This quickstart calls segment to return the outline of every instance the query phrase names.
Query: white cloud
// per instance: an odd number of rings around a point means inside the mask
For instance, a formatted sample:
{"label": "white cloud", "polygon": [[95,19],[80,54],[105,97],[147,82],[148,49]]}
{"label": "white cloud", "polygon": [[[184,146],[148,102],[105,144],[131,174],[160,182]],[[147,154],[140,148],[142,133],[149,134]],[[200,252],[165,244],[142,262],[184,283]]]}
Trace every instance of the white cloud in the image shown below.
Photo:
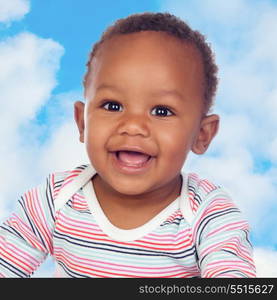
{"label": "white cloud", "polygon": [[[276,164],[277,164],[277,137],[276,137],[271,141],[270,142],[269,148],[268,152],[271,160]],[[277,102],[277,99],[276,100]]]}
{"label": "white cloud", "polygon": [[[50,39],[42,39],[33,34],[25,32],[9,38],[0,41],[0,88],[1,92],[0,99],[0,104],[2,108],[0,112],[1,125],[0,130],[0,137],[3,142],[0,147],[0,156],[6,159],[1,159],[0,163],[0,167],[4,172],[5,176],[1,176],[1,191],[0,202],[3,207],[7,206],[15,196],[19,196],[18,192],[25,190],[36,176],[32,168],[39,149],[36,141],[31,146],[29,141],[22,140],[22,126],[34,117],[39,109],[46,101],[50,97],[52,89],[57,85],[55,77],[59,66],[60,57],[63,53],[63,47],[56,42]],[[13,185],[17,186],[18,190],[11,189]],[[0,217],[4,216],[4,210],[1,210]],[[29,144],[28,147],[24,147],[24,143]]]}
{"label": "white cloud", "polygon": [[61,93],[56,95],[52,95],[48,100],[41,108],[43,111],[43,123],[40,119],[37,124],[37,120],[32,120],[27,123],[21,136],[21,145],[25,140],[33,142],[31,143],[24,144],[25,153],[26,157],[31,157],[29,154],[33,152],[32,148],[34,144],[37,145],[37,162],[36,169],[37,177],[44,176],[51,172],[67,170],[74,168],[78,165],[88,162],[84,145],[79,140],[78,128],[74,120],[74,102],[82,99],[82,93],[79,91],[69,91],[71,92]]}
{"label": "white cloud", "polygon": [[85,146],[79,142],[79,138],[76,126],[73,122],[69,121],[61,125],[57,130],[50,139],[44,147],[41,152],[39,163],[43,171],[44,169],[47,173],[55,171],[61,171],[68,170],[72,169],[81,164],[88,163],[88,159],[85,150]]}
{"label": "white cloud", "polygon": [[81,93],[72,91],[67,93],[57,95],[53,100],[55,108],[50,103],[49,118],[49,126],[51,126],[51,136],[43,145],[40,152],[39,166],[42,171],[40,173],[47,173],[55,171],[62,171],[71,169],[77,166],[88,162],[85,147],[79,140],[79,135],[77,127],[74,121],[74,113],[73,115],[74,108],[73,103],[81,98]]}
{"label": "white cloud", "polygon": [[[213,0],[206,0],[204,1],[194,1],[194,7],[198,9],[202,16],[207,19],[212,18],[214,22],[218,22],[223,25],[230,26],[229,20],[239,20],[245,17],[245,13],[249,13],[247,5],[244,1],[238,0],[229,1]],[[232,23],[231,26],[235,24],[235,22]]]}
{"label": "white cloud", "polygon": [[277,267],[276,269],[277,263],[277,251],[275,250],[270,249],[266,248],[260,248],[260,247],[254,249],[254,259],[256,266],[257,272],[257,276],[258,278],[269,277],[276,278],[277,276]]}
{"label": "white cloud", "polygon": [[[273,87],[271,91],[272,92],[269,92],[266,98],[262,98],[262,100],[264,103],[265,108],[267,113],[266,118],[267,120],[268,118],[269,122],[274,124],[275,121],[276,123],[277,117],[277,87]],[[277,49],[276,50],[277,52]]]}
{"label": "white cloud", "polygon": [[29,12],[30,8],[30,1],[28,0],[0,0],[0,22],[7,23],[11,22],[12,21],[16,21],[21,19]]}
{"label": "white cloud", "polygon": [[[23,33],[0,42],[0,64],[1,72],[0,79],[1,99],[5,99],[5,109],[0,112],[2,118],[9,117],[11,121],[11,112],[15,122],[13,125],[18,126],[19,123],[27,119],[33,118],[38,109],[49,97],[54,86],[56,85],[55,74],[58,68],[60,58],[63,53],[63,48],[57,43],[50,39],[42,39],[30,33]],[[18,108],[20,104],[20,110]]]}
{"label": "white cloud", "polygon": [[56,265],[54,260],[53,257],[49,256],[46,259],[34,273],[32,276],[32,278],[50,278],[54,276],[55,272]]}

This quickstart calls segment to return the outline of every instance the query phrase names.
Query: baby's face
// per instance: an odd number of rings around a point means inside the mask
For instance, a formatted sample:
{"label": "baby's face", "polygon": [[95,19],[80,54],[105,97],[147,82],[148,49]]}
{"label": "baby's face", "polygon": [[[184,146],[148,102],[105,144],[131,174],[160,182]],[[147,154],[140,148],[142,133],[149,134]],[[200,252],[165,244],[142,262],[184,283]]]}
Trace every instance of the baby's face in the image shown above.
{"label": "baby's face", "polygon": [[199,140],[206,140],[201,123],[203,119],[203,68],[200,55],[194,46],[184,43],[164,33],[148,32],[138,33],[118,36],[105,42],[90,65],[91,70],[85,92],[86,102],[84,110],[84,119],[82,119],[83,107],[81,101],[75,105],[75,115],[81,135],[80,140],[85,142],[89,159],[99,175],[108,185],[118,192],[128,195],[141,194],[152,191],[168,184],[177,178],[190,150],[200,154],[205,151],[199,145]]}

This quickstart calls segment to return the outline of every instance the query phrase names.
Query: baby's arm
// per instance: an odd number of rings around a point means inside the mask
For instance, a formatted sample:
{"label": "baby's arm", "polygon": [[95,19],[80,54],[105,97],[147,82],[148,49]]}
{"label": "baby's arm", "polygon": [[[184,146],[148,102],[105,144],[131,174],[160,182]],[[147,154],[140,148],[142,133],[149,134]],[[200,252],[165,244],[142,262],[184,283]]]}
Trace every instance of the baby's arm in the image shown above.
{"label": "baby's arm", "polygon": [[202,211],[198,218],[195,237],[196,246],[199,259],[199,265],[202,277],[255,277],[255,268],[252,255],[252,246],[249,240],[249,225],[242,217],[241,213],[235,205],[221,189],[212,193],[206,203],[206,207]]}
{"label": "baby's arm", "polygon": [[18,201],[16,210],[0,227],[0,277],[29,277],[38,267],[41,263],[46,258],[47,254],[52,252],[52,228],[54,223],[53,204],[50,180],[47,179],[46,184],[30,190],[23,195]]}

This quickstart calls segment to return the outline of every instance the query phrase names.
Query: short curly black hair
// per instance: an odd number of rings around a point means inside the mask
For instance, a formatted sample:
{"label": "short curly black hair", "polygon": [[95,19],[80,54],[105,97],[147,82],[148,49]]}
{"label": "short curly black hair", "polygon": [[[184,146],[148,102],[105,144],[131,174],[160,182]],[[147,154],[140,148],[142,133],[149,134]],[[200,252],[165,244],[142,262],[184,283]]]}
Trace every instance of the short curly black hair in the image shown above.
{"label": "short curly black hair", "polygon": [[193,30],[181,19],[167,12],[163,13],[157,13],[145,12],[143,13],[133,14],[125,18],[119,19],[112,25],[108,27],[102,35],[100,40],[94,44],[93,48],[89,55],[89,59],[86,65],[87,69],[83,82],[85,87],[90,71],[90,64],[100,46],[107,40],[117,35],[129,34],[144,31],[160,31],[165,32],[183,41],[187,41],[195,45],[202,57],[203,61],[205,81],[205,86],[204,97],[206,112],[210,109],[213,104],[218,82],[217,74],[218,68],[215,62],[214,55],[209,44],[207,42],[205,36],[200,33],[199,31]]}

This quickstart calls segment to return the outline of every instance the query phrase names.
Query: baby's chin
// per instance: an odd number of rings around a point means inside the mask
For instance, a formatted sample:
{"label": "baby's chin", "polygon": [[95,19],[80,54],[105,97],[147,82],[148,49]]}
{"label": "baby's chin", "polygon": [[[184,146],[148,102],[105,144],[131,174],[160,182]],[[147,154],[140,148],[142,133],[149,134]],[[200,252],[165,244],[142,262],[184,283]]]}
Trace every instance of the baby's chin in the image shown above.
{"label": "baby's chin", "polygon": [[123,178],[125,179],[119,178],[119,177],[109,182],[110,187],[116,192],[125,196],[129,196],[136,197],[136,198],[141,197],[148,193],[156,189],[152,187],[149,181],[142,178],[137,179],[131,176],[128,178]]}

